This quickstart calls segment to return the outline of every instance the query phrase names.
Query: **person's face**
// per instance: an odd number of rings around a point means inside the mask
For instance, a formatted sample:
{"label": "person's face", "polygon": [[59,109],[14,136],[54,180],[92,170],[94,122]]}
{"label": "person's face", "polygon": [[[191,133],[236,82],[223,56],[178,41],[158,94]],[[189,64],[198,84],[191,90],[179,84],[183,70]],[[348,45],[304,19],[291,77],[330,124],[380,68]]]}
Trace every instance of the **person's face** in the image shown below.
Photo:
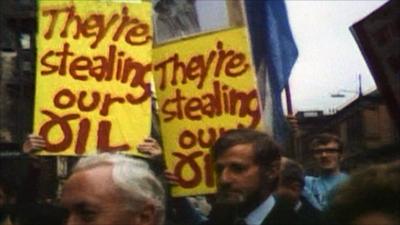
{"label": "person's face", "polygon": [[300,199],[301,194],[303,189],[301,183],[296,181],[293,181],[289,184],[285,184],[279,183],[276,192],[277,196],[290,202],[293,204],[296,204]]}
{"label": "person's face", "polygon": [[61,198],[61,205],[67,209],[69,213],[66,223],[66,225],[134,225],[151,224],[149,223],[140,223],[140,215],[134,212],[128,210],[123,198],[116,188],[112,178],[112,165],[104,165],[106,166],[97,167],[90,169],[76,172],[66,181]]}
{"label": "person's face", "polygon": [[216,171],[218,183],[217,200],[220,203],[236,205],[234,204],[246,203],[248,200],[268,190],[267,189],[263,190],[264,187],[263,182],[263,174],[264,170],[254,162],[254,152],[251,144],[239,144],[230,148],[216,159]]}
{"label": "person's face", "polygon": [[338,144],[335,142],[330,142],[324,145],[317,145],[313,150],[312,148],[314,158],[315,158],[320,168],[325,171],[330,171],[335,172],[339,171],[339,170],[341,155]]}

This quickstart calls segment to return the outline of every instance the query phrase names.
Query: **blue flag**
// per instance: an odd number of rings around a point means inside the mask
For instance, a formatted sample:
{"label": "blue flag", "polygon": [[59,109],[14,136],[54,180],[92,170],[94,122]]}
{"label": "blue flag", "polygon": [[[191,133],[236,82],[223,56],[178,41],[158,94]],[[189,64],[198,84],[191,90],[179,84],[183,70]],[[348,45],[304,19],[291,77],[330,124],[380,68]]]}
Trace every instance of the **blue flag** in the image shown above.
{"label": "blue flag", "polygon": [[292,35],[288,19],[285,2],[282,0],[245,0],[248,23],[251,36],[254,63],[257,69],[263,64],[267,65],[268,73],[268,77],[262,77],[258,76],[258,82],[262,82],[259,86],[260,90],[261,100],[265,101],[267,86],[266,88],[265,83],[269,85],[273,111],[272,116],[274,137],[279,143],[284,144],[289,130],[286,121],[282,108],[281,97],[281,93],[287,83],[293,66],[298,56],[298,51]]}

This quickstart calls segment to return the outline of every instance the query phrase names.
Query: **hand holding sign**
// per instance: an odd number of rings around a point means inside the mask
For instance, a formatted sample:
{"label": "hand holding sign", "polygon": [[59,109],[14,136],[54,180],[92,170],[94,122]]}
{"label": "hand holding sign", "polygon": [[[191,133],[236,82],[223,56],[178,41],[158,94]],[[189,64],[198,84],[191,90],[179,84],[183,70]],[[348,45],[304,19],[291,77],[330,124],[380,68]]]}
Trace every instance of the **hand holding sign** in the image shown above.
{"label": "hand holding sign", "polygon": [[46,148],[46,144],[44,138],[41,136],[34,134],[29,134],[26,138],[23,144],[22,149],[23,147],[23,152],[27,154],[31,154],[35,152],[35,151],[39,151]]}
{"label": "hand holding sign", "polygon": [[151,159],[156,160],[160,160],[161,157],[162,159],[162,149],[158,142],[154,138],[150,137],[146,138],[137,146],[138,152],[150,157]]}

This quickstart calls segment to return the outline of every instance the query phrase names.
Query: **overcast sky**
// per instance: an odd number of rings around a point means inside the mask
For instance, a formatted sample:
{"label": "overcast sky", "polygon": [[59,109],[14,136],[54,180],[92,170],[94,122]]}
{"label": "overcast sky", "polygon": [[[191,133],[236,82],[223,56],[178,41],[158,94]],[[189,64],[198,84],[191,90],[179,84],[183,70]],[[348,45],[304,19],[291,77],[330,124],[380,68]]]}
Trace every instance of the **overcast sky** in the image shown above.
{"label": "overcast sky", "polygon": [[357,96],[357,93],[345,92],[341,92],[347,96],[344,98],[331,98],[330,94],[337,93],[342,89],[349,91],[358,91],[358,74],[362,74],[362,85],[364,93],[372,90],[376,88],[374,81],[353,37],[350,32],[349,27],[356,22],[360,20],[379,7],[384,4],[387,0],[368,0],[362,1],[358,0],[328,1],[324,0],[314,1],[306,0],[302,1],[298,0],[287,0],[288,14],[295,40],[299,50],[299,57],[292,71],[290,82],[294,111],[307,110],[323,110],[326,112],[333,108],[339,108],[346,104]]}

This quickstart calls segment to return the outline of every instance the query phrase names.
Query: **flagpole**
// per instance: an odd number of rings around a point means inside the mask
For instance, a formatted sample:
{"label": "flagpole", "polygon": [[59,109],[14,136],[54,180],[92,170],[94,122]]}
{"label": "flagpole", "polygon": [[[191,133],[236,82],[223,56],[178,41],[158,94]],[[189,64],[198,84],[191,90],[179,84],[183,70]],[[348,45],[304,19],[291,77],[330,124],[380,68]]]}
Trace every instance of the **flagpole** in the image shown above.
{"label": "flagpole", "polygon": [[293,111],[292,104],[291,95],[289,83],[286,84],[284,89],[285,89],[286,100],[287,110],[288,115],[293,115]]}
{"label": "flagpole", "polygon": [[291,141],[290,140],[293,149],[292,150],[293,158],[297,160],[301,159],[300,158],[298,151],[299,141],[299,130],[298,123],[293,114],[293,109],[292,104],[290,87],[289,82],[285,85],[284,89],[285,91],[287,110],[288,117],[288,121],[291,125],[292,131],[293,131]]}

